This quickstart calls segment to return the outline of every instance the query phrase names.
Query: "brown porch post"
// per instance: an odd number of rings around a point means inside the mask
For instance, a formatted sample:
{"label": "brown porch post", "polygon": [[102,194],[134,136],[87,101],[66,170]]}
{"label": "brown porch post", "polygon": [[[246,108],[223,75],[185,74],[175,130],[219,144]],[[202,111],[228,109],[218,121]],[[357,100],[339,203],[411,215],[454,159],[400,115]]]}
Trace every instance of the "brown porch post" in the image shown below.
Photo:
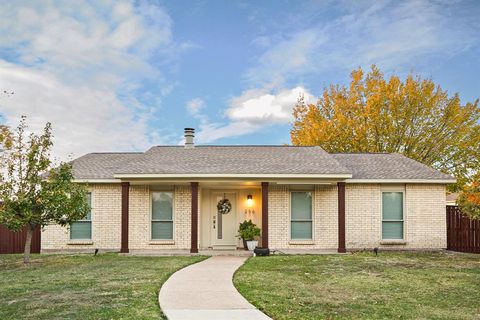
{"label": "brown porch post", "polygon": [[338,252],[341,253],[345,253],[346,251],[345,240],[345,182],[339,182],[337,183],[338,189]]}
{"label": "brown porch post", "polygon": [[121,248],[120,253],[128,253],[129,251],[128,243],[129,231],[129,182],[122,182],[121,185],[122,192],[121,201],[121,212],[122,216],[121,221]]}
{"label": "brown porch post", "polygon": [[263,248],[267,248],[269,247],[268,240],[268,189],[269,183],[267,182],[263,182],[261,183],[262,193],[262,246]]}
{"label": "brown porch post", "polygon": [[193,253],[198,253],[198,182],[191,182],[191,247],[190,252]]}

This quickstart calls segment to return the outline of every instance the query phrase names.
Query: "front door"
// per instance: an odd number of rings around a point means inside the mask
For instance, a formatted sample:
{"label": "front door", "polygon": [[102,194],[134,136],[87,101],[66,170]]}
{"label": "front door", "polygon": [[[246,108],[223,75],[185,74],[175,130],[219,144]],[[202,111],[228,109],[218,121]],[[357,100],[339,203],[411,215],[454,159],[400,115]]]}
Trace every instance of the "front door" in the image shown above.
{"label": "front door", "polygon": [[[212,227],[211,231],[212,237],[212,244],[214,249],[236,249],[236,193],[232,192],[212,192],[211,214],[212,216]],[[229,213],[225,211],[222,213],[217,207],[219,203],[223,203],[225,207],[230,207]]]}

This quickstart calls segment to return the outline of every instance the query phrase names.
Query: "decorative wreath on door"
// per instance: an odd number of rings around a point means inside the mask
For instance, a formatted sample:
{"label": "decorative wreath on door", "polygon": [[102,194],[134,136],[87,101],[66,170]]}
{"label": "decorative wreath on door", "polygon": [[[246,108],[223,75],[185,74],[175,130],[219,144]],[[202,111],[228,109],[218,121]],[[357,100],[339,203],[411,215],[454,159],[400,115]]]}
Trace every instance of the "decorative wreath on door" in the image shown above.
{"label": "decorative wreath on door", "polygon": [[223,214],[227,214],[231,211],[232,207],[232,205],[228,199],[224,198],[225,199],[220,200],[217,205],[217,209],[219,213]]}

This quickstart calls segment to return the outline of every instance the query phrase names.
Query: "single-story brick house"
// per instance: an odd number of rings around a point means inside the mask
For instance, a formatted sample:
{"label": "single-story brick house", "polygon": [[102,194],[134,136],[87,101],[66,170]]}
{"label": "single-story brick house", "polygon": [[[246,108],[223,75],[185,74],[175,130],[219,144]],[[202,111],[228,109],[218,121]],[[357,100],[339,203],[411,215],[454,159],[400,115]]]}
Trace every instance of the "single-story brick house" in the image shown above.
{"label": "single-story brick house", "polygon": [[[242,245],[237,236],[238,223],[251,218],[261,229],[260,246],[281,250],[334,250],[339,252],[376,247],[408,249],[440,249],[446,247],[446,185],[455,182],[453,178],[399,154],[374,153],[350,154],[330,154],[318,147],[272,146],[194,146],[193,141],[193,129],[186,129],[185,146],[156,146],[142,153],[93,153],[85,155],[73,161],[75,180],[79,183],[88,183],[92,211],[84,220],[74,223],[69,229],[54,225],[47,226],[42,233],[42,251],[99,249],[126,252],[165,252],[234,249]],[[222,201],[230,203],[229,213],[220,213],[216,206]]]}

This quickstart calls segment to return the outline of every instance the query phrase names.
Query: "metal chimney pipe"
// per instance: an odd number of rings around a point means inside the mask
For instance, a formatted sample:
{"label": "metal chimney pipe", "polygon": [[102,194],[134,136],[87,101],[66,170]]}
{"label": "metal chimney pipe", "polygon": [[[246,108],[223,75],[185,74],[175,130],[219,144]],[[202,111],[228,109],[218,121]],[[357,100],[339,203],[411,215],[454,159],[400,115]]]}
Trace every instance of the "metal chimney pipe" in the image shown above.
{"label": "metal chimney pipe", "polygon": [[193,138],[194,138],[195,129],[193,128],[184,128],[185,146],[185,148],[194,148],[194,142]]}

